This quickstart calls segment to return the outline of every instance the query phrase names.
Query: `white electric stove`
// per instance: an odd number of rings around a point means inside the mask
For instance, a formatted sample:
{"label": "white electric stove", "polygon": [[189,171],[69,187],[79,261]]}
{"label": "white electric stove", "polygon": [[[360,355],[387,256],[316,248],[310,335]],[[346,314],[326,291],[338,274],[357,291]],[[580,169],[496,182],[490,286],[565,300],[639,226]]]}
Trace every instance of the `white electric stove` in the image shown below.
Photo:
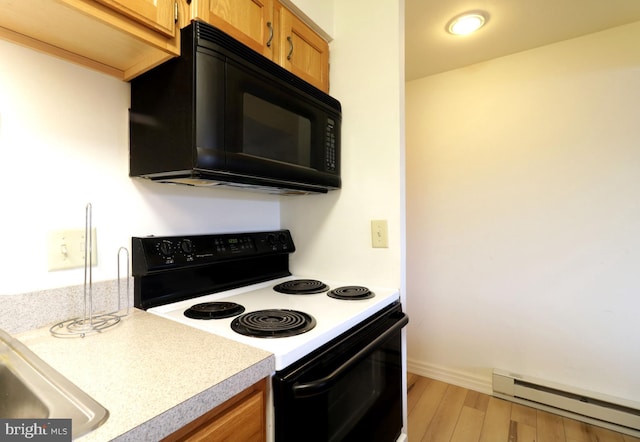
{"label": "white electric stove", "polygon": [[329,440],[366,440],[374,442],[394,442],[403,438],[403,363],[401,333],[409,318],[402,310],[398,289],[372,286],[359,279],[347,281],[321,280],[306,276],[292,275],[289,270],[289,255],[296,251],[290,231],[279,231],[185,236],[132,238],[132,262],[134,281],[134,305],[149,312],[177,322],[270,352],[275,356],[275,372],[271,375],[267,413],[267,440],[281,442],[304,440],[322,442]]}
{"label": "white electric stove", "polygon": [[[273,287],[285,281],[304,279],[296,276],[290,276],[244,287],[151,308],[146,311],[178,322],[271,352],[275,355],[275,367],[277,371],[282,369],[350,329],[391,303],[399,300],[399,292],[394,289],[374,287],[366,287],[374,294],[373,298],[352,300],[336,299],[327,295],[327,291],[338,288],[356,286],[355,282],[322,281],[328,286],[327,290],[320,293],[308,294],[289,294],[276,292]],[[315,319],[316,323],[312,329],[293,336],[281,337],[256,337],[243,335],[233,330],[230,325],[237,316],[218,319],[193,319],[185,316],[185,312],[194,305],[209,302],[231,302],[245,307],[244,313],[274,309],[292,310],[310,315]]]}

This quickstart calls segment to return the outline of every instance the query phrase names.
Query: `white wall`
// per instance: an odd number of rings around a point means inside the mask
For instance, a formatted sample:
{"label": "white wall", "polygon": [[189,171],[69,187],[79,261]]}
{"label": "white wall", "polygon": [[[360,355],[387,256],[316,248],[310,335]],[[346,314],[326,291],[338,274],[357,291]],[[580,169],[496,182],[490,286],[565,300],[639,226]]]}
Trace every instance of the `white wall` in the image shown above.
{"label": "white wall", "polygon": [[[401,157],[403,149],[403,95],[404,80],[402,56],[403,17],[400,0],[388,0],[377,2],[374,9],[369,2],[362,0],[343,0],[334,4],[334,39],[331,43],[331,94],[341,101],[343,109],[342,154],[343,189],[324,195],[282,200],[282,225],[292,230],[298,249],[291,262],[295,273],[325,275],[371,285],[401,286],[401,270],[403,218],[403,205],[402,185],[404,172]],[[389,249],[375,249],[371,247],[370,224],[371,219],[387,219],[389,227]],[[380,39],[380,29],[385,29],[386,38]]]}
{"label": "white wall", "polygon": [[408,354],[411,368],[489,385],[491,369],[495,367],[634,400],[640,401],[640,165],[640,50],[640,22],[626,26],[407,83],[407,164],[408,274]]}
{"label": "white wall", "polygon": [[320,1],[314,0],[283,0],[280,2],[291,10],[297,13],[309,24],[315,26],[315,30],[323,35],[327,40],[331,41],[334,33],[334,8],[335,0],[324,0]]}
{"label": "white wall", "polygon": [[2,251],[0,255],[0,294],[12,294],[63,286],[83,284],[83,269],[47,272],[46,238],[49,230],[84,227],[85,207],[89,201],[93,207],[93,224],[97,230],[98,265],[94,272],[94,281],[116,279],[116,254],[120,245],[129,247],[131,235],[159,235],[269,229],[280,228],[280,205],[277,197],[239,191],[185,188],[137,181],[128,178],[128,126],[129,84],[93,71],[0,40],[0,139],[0,176]]}

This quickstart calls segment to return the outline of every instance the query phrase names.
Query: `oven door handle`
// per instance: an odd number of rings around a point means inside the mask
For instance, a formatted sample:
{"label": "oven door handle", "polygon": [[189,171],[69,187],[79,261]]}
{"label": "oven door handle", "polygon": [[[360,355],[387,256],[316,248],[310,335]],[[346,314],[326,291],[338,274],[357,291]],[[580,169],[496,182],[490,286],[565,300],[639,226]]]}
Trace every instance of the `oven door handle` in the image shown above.
{"label": "oven door handle", "polygon": [[293,392],[295,397],[307,397],[316,395],[325,391],[335,383],[348,371],[356,364],[365,358],[379,346],[384,341],[390,336],[401,330],[404,326],[408,324],[408,317],[404,312],[402,316],[396,323],[375,339],[355,354],[339,367],[325,377],[306,383],[296,383],[292,385]]}

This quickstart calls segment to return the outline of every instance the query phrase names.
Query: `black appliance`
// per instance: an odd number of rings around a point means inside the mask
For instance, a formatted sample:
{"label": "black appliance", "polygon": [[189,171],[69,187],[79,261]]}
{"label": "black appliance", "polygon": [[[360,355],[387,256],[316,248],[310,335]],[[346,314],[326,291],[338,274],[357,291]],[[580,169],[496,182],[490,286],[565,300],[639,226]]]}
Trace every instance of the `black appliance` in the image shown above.
{"label": "black appliance", "polygon": [[402,426],[402,373],[401,330],[408,322],[408,318],[402,311],[399,303],[394,303],[368,320],[284,370],[275,373],[272,380],[275,409],[275,440],[292,442],[304,440],[312,442],[345,441],[392,442],[399,438]]}
{"label": "black appliance", "polygon": [[200,186],[224,185],[282,194],[324,193],[341,187],[340,164],[341,105],[338,101],[211,25],[195,21],[181,30],[181,55],[131,80],[130,138],[130,176],[147,178],[155,181]]}
{"label": "black appliance", "polygon": [[320,280],[293,274],[289,271],[289,255],[296,250],[289,230],[278,231],[185,236],[132,238],[132,264],[134,280],[135,306],[167,319],[271,352],[275,359],[275,372],[272,377],[272,413],[268,413],[269,441],[361,441],[394,442],[402,436],[403,412],[401,330],[409,321],[402,309],[397,288],[368,287],[349,281]]}

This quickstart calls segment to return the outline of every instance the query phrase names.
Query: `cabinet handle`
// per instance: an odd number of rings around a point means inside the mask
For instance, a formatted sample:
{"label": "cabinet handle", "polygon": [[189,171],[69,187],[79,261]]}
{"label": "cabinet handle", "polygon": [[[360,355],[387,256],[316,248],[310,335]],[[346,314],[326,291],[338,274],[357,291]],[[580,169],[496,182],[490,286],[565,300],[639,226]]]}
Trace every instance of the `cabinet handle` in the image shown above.
{"label": "cabinet handle", "polygon": [[271,47],[272,42],[274,35],[274,31],[273,26],[271,21],[267,22],[267,26],[269,29],[269,36],[268,40],[266,44],[267,47]]}
{"label": "cabinet handle", "polygon": [[288,54],[287,56],[287,60],[291,60],[294,48],[293,42],[291,36],[288,36],[287,39],[290,45],[290,49]]}

